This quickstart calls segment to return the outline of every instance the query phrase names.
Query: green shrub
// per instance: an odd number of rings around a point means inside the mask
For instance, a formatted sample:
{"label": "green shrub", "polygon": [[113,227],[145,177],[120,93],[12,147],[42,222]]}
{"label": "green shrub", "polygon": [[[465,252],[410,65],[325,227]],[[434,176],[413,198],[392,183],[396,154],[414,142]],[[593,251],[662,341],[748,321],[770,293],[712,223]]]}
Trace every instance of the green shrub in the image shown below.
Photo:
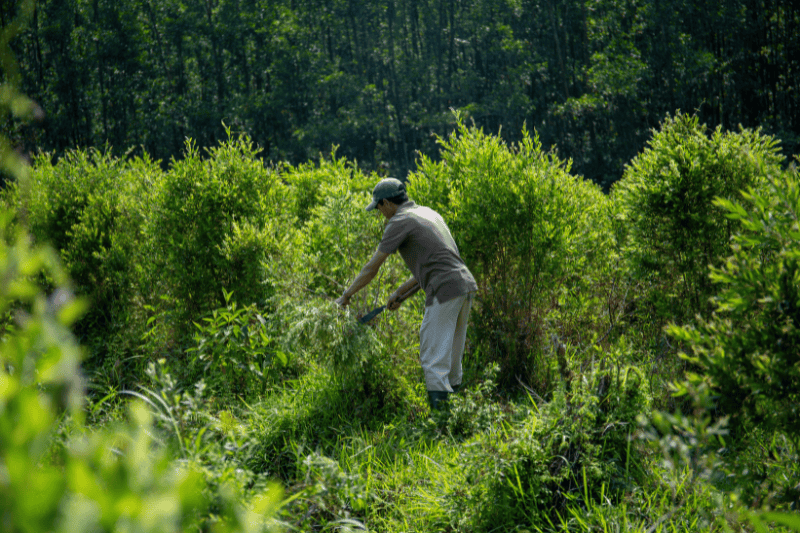
{"label": "green shrub", "polygon": [[338,383],[350,392],[354,399],[375,414],[387,407],[399,408],[404,405],[409,386],[397,365],[397,354],[388,353],[376,330],[358,322],[351,313],[345,313],[332,302],[321,303],[317,301],[305,305],[289,304],[278,313],[284,313],[285,332],[279,339],[281,346],[327,367]]}
{"label": "green shrub", "polygon": [[739,224],[736,220],[726,218],[724,210],[715,203],[716,198],[733,199],[743,188],[761,186],[763,172],[777,170],[784,158],[778,154],[775,140],[756,131],[742,129],[738,132],[723,132],[720,127],[710,134],[696,117],[680,114],[673,117],[667,117],[644,151],[627,165],[622,179],[613,186],[612,199],[620,204],[618,214],[624,251],[634,271],[650,285],[645,292],[657,315],[677,319],[709,311],[708,299],[713,293],[707,270],[709,265],[720,266],[728,251],[730,238]]}
{"label": "green shrub", "polygon": [[151,253],[151,301],[157,303],[156,296],[166,297],[173,303],[178,315],[177,327],[188,331],[188,319],[195,319],[212,310],[225,305],[222,289],[233,291],[235,301],[241,304],[261,302],[273,292],[268,281],[269,264],[292,251],[285,241],[293,239],[293,227],[288,190],[276,172],[265,167],[247,137],[233,137],[208,152],[208,158],[202,158],[190,141],[184,158],[174,164],[164,177],[147,224],[148,246]]}
{"label": "green shrub", "polygon": [[68,153],[54,165],[48,154],[39,155],[35,160],[29,180],[11,185],[11,202],[37,242],[51,244],[58,250],[79,294],[88,298],[91,304],[89,312],[77,325],[78,335],[102,338],[123,318],[137,290],[139,270],[147,259],[142,256],[140,233],[151,206],[152,189],[157,185],[161,172],[157,165],[146,157],[129,160],[122,160],[95,150],[75,150]]}
{"label": "green shrub", "polygon": [[241,307],[232,301],[232,293],[225,291],[226,307],[215,310],[210,315],[195,323],[194,346],[186,350],[189,356],[188,381],[192,382],[202,378],[212,391],[223,396],[237,394],[245,398],[266,392],[268,385],[275,380],[278,370],[288,364],[287,355],[273,346],[273,341],[269,335],[266,320],[253,305]]}
{"label": "green shrub", "polygon": [[687,345],[689,349],[685,357],[697,367],[697,372],[689,374],[681,389],[707,387],[722,412],[731,416],[734,427],[741,428],[742,424],[755,424],[765,429],[783,431],[793,442],[796,451],[800,451],[800,251],[796,245],[800,236],[800,182],[796,169],[779,174],[764,168],[768,174],[767,185],[759,190],[750,187],[739,202],[719,198],[714,204],[742,228],[732,239],[732,254],[721,266],[712,268],[710,278],[719,287],[714,302],[715,313],[693,326],[670,326],[669,333]]}
{"label": "green shrub", "polygon": [[[0,345],[0,464],[4,465],[0,483],[0,509],[4,530],[37,532],[63,530],[117,531],[121,527],[139,531],[166,532],[208,527],[211,523],[223,531],[252,531],[263,528],[267,517],[274,511],[281,492],[272,487],[253,498],[248,512],[222,488],[213,497],[204,495],[203,479],[198,469],[176,463],[166,447],[155,446],[150,415],[140,403],[131,407],[129,420],[101,431],[90,432],[83,426],[82,381],[79,369],[81,349],[68,329],[86,307],[72,296],[64,271],[51,248],[32,245],[24,232],[10,232],[10,213],[0,212],[0,271],[6,281],[0,288],[0,315],[15,314],[16,325],[7,324]],[[52,442],[60,423],[67,425],[72,435],[62,447]],[[56,289],[48,296],[35,279],[47,279]],[[223,502],[215,516],[210,515],[212,501]]]}
{"label": "green shrub", "polygon": [[355,163],[349,162],[343,158],[336,158],[334,151],[330,160],[321,160],[318,164],[312,163],[301,164],[296,167],[289,166],[283,169],[283,177],[292,189],[293,211],[295,218],[299,224],[304,224],[311,218],[313,209],[324,203],[327,198],[345,196],[349,193],[361,194],[371,192],[377,180],[372,176],[363,174]]}
{"label": "green shrub", "polygon": [[596,353],[606,361],[573,378],[569,375],[555,390],[551,402],[539,404],[522,425],[510,431],[509,439],[498,442],[487,440],[484,458],[477,461],[463,460],[467,467],[467,490],[452,495],[453,514],[467,531],[506,531],[558,522],[558,513],[563,513],[568,505],[586,505],[608,498],[618,498],[641,474],[642,456],[630,438],[637,429],[636,419],[638,414],[648,414],[650,401],[646,377],[637,368],[618,365],[619,353]]}
{"label": "green shrub", "polygon": [[[538,388],[547,389],[546,365],[535,357],[543,351],[549,322],[557,313],[561,328],[580,315],[588,316],[597,299],[591,295],[592,276],[601,275],[610,258],[611,235],[606,215],[606,199],[598,187],[569,174],[570,164],[543,150],[538,138],[523,130],[523,140],[517,145],[508,146],[499,137],[486,135],[480,129],[469,128],[459,121],[458,128],[447,140],[441,140],[441,161],[435,162],[423,156],[418,165],[419,170],[409,176],[409,195],[418,202],[439,211],[448,222],[463,258],[478,281],[479,292],[472,329],[483,356],[501,365],[500,386],[517,385],[517,377],[527,380]],[[591,336],[584,331],[565,330],[559,334]]]}
{"label": "green shrub", "polygon": [[287,259],[293,257],[295,252],[292,248],[296,245],[296,237],[292,231],[282,234],[285,229],[281,219],[267,218],[257,222],[246,220],[240,222],[235,220],[231,223],[229,232],[224,235],[219,250],[221,261],[229,267],[226,278],[221,280],[220,290],[227,290],[234,295],[234,299],[245,304],[262,303],[275,293],[275,286],[281,282],[280,271]]}
{"label": "green shrub", "polygon": [[[321,162],[318,166],[309,164],[286,170],[286,180],[292,185],[298,221],[302,221],[301,257],[294,266],[295,272],[291,274],[295,285],[302,286],[313,294],[324,294],[330,297],[338,297],[354,278],[376,250],[382,235],[384,219],[376,217],[376,212],[368,213],[363,210],[371,199],[371,192],[377,179],[363,174],[354,166],[341,159]],[[391,258],[382,269],[381,277],[366,290],[361,292],[354,307],[375,308],[375,301],[394,291],[395,285],[408,278],[409,273],[398,259]]]}
{"label": "green shrub", "polygon": [[142,231],[153,204],[152,198],[163,174],[157,164],[146,157],[131,159],[120,159],[95,150],[76,150],[68,152],[55,164],[47,154],[37,155],[28,181],[16,182],[10,186],[7,197],[18,218],[29,230],[37,242],[51,244],[57,249],[79,295],[88,299],[90,306],[88,312],[72,327],[88,350],[88,356],[81,364],[93,381],[114,388],[128,381],[142,370],[135,359],[145,320],[141,306],[141,294],[147,291],[143,274],[150,260],[144,245]]}
{"label": "green shrub", "polygon": [[303,351],[330,366],[333,371],[338,374],[350,372],[364,364],[378,353],[380,347],[374,330],[359,323],[348,313],[344,312],[331,302],[321,303],[317,301],[307,305],[295,305],[288,321],[289,325],[282,340],[285,345],[292,346],[298,351]]}
{"label": "green shrub", "polygon": [[[308,269],[308,289],[314,292],[320,292],[332,297],[338,297],[366,264],[377,248],[381,238],[383,229],[374,214],[365,212],[364,207],[369,203],[371,195],[364,193],[356,194],[346,193],[342,195],[333,195],[326,198],[312,210],[312,216],[303,227],[303,268]],[[380,291],[386,280],[382,275],[360,294],[361,299],[370,292],[376,293]],[[383,274],[393,262],[389,260],[382,269]],[[387,293],[393,291],[393,287],[384,289]]]}

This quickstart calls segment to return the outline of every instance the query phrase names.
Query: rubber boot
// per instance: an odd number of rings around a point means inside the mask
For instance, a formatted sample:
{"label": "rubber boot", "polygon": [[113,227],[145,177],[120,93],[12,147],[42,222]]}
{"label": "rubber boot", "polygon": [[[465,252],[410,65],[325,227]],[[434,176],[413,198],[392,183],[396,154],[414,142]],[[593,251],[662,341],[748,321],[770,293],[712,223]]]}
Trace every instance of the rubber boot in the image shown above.
{"label": "rubber boot", "polygon": [[449,393],[446,391],[428,391],[428,398],[431,410],[443,410],[446,406],[447,401]]}

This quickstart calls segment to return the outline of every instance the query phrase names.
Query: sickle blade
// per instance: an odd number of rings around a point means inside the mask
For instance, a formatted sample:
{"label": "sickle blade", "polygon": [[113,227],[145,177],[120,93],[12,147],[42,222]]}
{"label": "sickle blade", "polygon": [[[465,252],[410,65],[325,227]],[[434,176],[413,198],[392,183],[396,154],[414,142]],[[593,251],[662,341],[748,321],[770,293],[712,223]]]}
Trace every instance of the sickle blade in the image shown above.
{"label": "sickle blade", "polygon": [[385,310],[386,306],[380,306],[359,319],[359,322],[365,324],[369,322],[376,317],[380,313]]}

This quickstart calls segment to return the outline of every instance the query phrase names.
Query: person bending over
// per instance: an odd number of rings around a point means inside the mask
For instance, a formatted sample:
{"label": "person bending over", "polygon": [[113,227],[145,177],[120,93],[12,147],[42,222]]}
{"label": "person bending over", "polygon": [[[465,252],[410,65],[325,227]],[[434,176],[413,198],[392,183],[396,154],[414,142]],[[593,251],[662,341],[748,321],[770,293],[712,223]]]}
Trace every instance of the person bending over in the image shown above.
{"label": "person bending over", "polygon": [[372,201],[366,208],[367,212],[376,209],[386,218],[384,233],[376,251],[351,284],[335,302],[346,308],[353,296],[372,281],[388,256],[398,251],[413,275],[388,298],[387,308],[396,312],[404,298],[422,288],[426,295],[425,311],[420,331],[420,361],[424,373],[429,402],[432,409],[440,409],[450,393],[458,391],[462,380],[462,359],[465,345],[468,319],[478,284],[460,256],[457,246],[446,223],[436,211],[409,200],[403,182],[393,178],[385,178],[374,187]]}

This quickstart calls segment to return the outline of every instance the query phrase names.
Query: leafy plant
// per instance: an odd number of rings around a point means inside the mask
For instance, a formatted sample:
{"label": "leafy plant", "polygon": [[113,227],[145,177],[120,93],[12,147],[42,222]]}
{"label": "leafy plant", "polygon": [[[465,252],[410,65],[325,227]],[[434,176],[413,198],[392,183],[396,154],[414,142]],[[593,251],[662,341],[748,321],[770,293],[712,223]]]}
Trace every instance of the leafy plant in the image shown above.
{"label": "leafy plant", "polygon": [[377,180],[372,176],[364,173],[355,162],[336,156],[336,146],[328,159],[322,159],[317,163],[303,163],[296,166],[286,166],[283,170],[283,176],[292,189],[293,211],[298,224],[304,224],[309,221],[315,208],[325,203],[328,198],[348,196],[348,193],[358,195],[371,192]]}
{"label": "leafy plant", "polygon": [[[214,518],[206,514],[210,502],[203,496],[200,474],[189,466],[176,463],[165,447],[154,446],[150,415],[140,403],[132,405],[128,421],[106,430],[87,433],[84,426],[83,381],[79,368],[83,352],[70,329],[86,310],[86,300],[75,298],[66,272],[54,250],[44,243],[34,244],[26,228],[12,222],[14,215],[4,208],[0,210],[0,272],[4,281],[0,286],[0,314],[4,319],[0,340],[0,476],[0,513],[3,530],[32,532],[85,530],[98,531],[132,530],[154,532],[166,532],[205,528],[212,524],[221,531],[254,533],[275,526],[267,520],[280,498],[280,489],[272,487],[253,498],[248,509],[224,492],[221,499],[225,504]],[[31,13],[34,2],[24,2],[22,16],[1,33],[3,68],[18,67],[5,46]],[[21,190],[30,191],[29,174],[18,158],[9,157],[4,147],[0,154],[0,167],[12,170]],[[17,101],[16,88],[4,87],[0,107],[25,105]],[[61,447],[52,440],[59,425],[69,427],[73,436]],[[45,455],[55,447],[55,457]]]}
{"label": "leafy plant", "polygon": [[278,369],[287,365],[289,357],[282,351],[276,349],[268,333],[267,322],[254,305],[240,307],[232,300],[233,294],[223,289],[226,307],[212,311],[211,315],[195,323],[197,330],[194,336],[195,345],[186,351],[190,356],[190,374],[196,377],[203,377],[213,391],[223,395],[236,393],[246,397],[254,393],[264,393],[273,376]]}
{"label": "leafy plant", "polygon": [[[570,162],[561,160],[554,152],[544,151],[538,137],[523,130],[521,143],[509,146],[498,137],[484,134],[482,130],[466,126],[457,114],[458,128],[450,137],[441,141],[441,161],[435,162],[422,155],[418,171],[409,175],[409,195],[419,202],[441,212],[449,224],[465,262],[476,277],[479,287],[473,331],[482,353],[489,360],[500,364],[499,384],[503,387],[516,386],[519,377],[545,391],[549,387],[545,364],[536,357],[543,352],[549,314],[556,310],[562,318],[580,316],[593,306],[593,298],[583,296],[592,286],[591,279],[581,272],[602,271],[611,254],[605,198],[599,188],[569,174]],[[576,331],[561,331],[571,336]]]}
{"label": "leafy plant", "polygon": [[36,157],[29,179],[13,183],[4,194],[38,242],[51,244],[57,249],[79,294],[89,299],[91,307],[86,316],[76,325],[78,334],[85,339],[100,343],[111,334],[117,324],[124,321],[140,287],[139,274],[146,260],[142,253],[141,230],[151,205],[151,191],[162,174],[156,163],[146,157],[127,160],[115,158],[106,152],[73,150],[54,163],[49,154],[41,154]]}
{"label": "leafy plant", "polygon": [[479,432],[487,431],[504,422],[505,414],[497,403],[493,401],[492,396],[496,388],[495,379],[500,367],[495,363],[487,369],[483,379],[473,387],[463,389],[448,398],[448,408],[444,415],[445,424],[448,434],[456,438],[465,438]]}
{"label": "leafy plant", "polygon": [[[338,297],[355,277],[377,248],[382,234],[382,228],[373,215],[365,212],[364,207],[369,203],[371,196],[363,192],[329,196],[323,199],[321,203],[313,209],[311,217],[304,226],[303,265],[308,271],[307,285],[310,291]],[[392,262],[388,262],[382,269],[382,276],[375,280],[370,288],[379,292],[386,279],[385,272]],[[365,290],[363,294],[370,292]]]}
{"label": "leafy plant", "polygon": [[706,271],[709,265],[720,267],[727,253],[730,239],[738,226],[738,221],[727,217],[716,199],[734,199],[740,190],[761,185],[764,172],[772,172],[779,168],[783,158],[778,152],[775,139],[756,131],[742,129],[738,132],[725,132],[719,127],[709,134],[697,117],[678,113],[675,117],[667,116],[645,150],[627,165],[623,178],[612,189],[612,198],[621,205],[616,214],[623,228],[621,239],[625,254],[636,273],[650,283],[647,296],[659,315],[678,319],[709,311],[708,299],[714,292]]}
{"label": "leafy plant", "polygon": [[181,319],[194,319],[225,304],[221,289],[234,290],[235,300],[242,304],[261,302],[270,295],[271,289],[268,280],[268,263],[281,257],[282,252],[291,253],[291,247],[283,245],[293,237],[288,191],[276,171],[266,168],[256,156],[257,150],[246,136],[235,137],[229,133],[229,139],[208,152],[208,158],[202,158],[195,146],[189,141],[184,159],[175,163],[164,176],[146,227],[149,249],[152,253],[150,268],[153,292],[169,298]]}
{"label": "leafy plant", "polygon": [[620,353],[598,354],[604,362],[573,378],[568,371],[549,403],[540,402],[520,426],[511,431],[508,440],[487,443],[491,448],[485,452],[494,460],[477,462],[468,469],[466,501],[454,494],[454,509],[470,509],[460,519],[462,527],[483,531],[498,528],[506,529],[557,522],[559,514],[576,501],[589,503],[607,498],[616,498],[641,475],[642,457],[630,438],[637,429],[636,416],[649,413],[649,393],[645,377],[638,369],[618,364]]}
{"label": "leafy plant", "polygon": [[[740,530],[751,526],[760,531],[767,530],[767,525],[779,531],[800,531],[800,522],[795,513],[786,513],[782,511],[796,511],[797,503],[796,469],[797,453],[787,452],[786,447],[776,444],[783,441],[781,436],[773,434],[772,443],[763,440],[763,435],[769,435],[756,428],[745,435],[731,435],[729,429],[729,416],[720,416],[716,404],[716,393],[705,384],[687,383],[681,386],[679,393],[688,397],[688,403],[693,411],[689,414],[654,411],[650,417],[641,415],[638,421],[643,430],[639,436],[651,445],[661,459],[660,463],[653,465],[653,471],[661,472],[660,478],[651,480],[670,491],[672,495],[668,515],[680,513],[688,506],[695,508],[699,518],[707,523]],[[705,505],[697,505],[692,501],[696,496],[684,489],[688,486],[695,487],[705,495]],[[760,471],[774,469],[773,475]]]}
{"label": "leafy plant", "polygon": [[731,256],[720,266],[712,268],[710,278],[719,286],[712,315],[693,326],[671,326],[668,333],[688,346],[686,357],[699,370],[689,374],[679,389],[685,393],[688,387],[708,387],[722,413],[730,415],[736,428],[751,424],[783,432],[792,440],[796,451],[800,451],[800,255],[796,245],[800,234],[800,183],[796,169],[783,173],[769,173],[766,187],[757,190],[751,187],[744,193],[740,202],[719,198],[714,204],[742,227],[732,238]]}

